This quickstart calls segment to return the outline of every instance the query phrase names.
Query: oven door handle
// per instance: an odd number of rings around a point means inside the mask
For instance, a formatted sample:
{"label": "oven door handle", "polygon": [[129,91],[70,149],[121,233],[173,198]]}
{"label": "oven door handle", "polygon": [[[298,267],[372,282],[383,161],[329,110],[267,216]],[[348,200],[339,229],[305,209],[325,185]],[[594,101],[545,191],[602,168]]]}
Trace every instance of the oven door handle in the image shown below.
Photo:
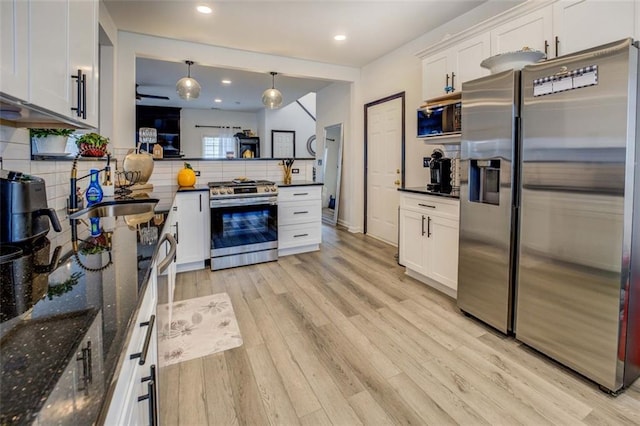
{"label": "oven door handle", "polygon": [[250,198],[241,198],[219,199],[210,199],[210,208],[214,209],[215,208],[233,206],[241,206],[264,205],[277,205],[277,198],[273,197],[263,197],[261,198],[254,197]]}

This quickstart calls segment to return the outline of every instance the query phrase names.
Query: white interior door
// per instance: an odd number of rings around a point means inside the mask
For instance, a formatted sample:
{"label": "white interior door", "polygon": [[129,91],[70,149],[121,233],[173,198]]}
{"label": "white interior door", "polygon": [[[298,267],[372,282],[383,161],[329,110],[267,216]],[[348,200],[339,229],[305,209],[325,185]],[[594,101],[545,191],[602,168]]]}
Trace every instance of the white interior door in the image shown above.
{"label": "white interior door", "polygon": [[398,242],[398,217],[399,195],[397,189],[400,184],[402,129],[402,109],[403,98],[396,98],[367,108],[367,234],[396,246]]}

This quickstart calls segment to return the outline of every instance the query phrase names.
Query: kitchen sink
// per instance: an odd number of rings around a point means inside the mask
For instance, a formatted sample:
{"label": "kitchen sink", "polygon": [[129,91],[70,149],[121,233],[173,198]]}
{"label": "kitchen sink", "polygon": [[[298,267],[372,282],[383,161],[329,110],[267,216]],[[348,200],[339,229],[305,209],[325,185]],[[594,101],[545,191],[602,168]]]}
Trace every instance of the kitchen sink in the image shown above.
{"label": "kitchen sink", "polygon": [[83,219],[95,217],[110,217],[143,214],[153,214],[155,206],[159,200],[146,198],[144,199],[124,199],[104,201],[90,206],[69,215],[69,219]]}

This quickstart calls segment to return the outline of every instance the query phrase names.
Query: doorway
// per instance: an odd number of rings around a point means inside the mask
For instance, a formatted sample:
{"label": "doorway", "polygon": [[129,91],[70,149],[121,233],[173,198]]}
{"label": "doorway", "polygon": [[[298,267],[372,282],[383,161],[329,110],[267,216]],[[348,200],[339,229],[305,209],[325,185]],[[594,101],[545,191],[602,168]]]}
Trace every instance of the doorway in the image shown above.
{"label": "doorway", "polygon": [[399,197],[397,189],[405,184],[405,93],[403,92],[366,104],[364,113],[365,123],[365,177],[364,232],[373,237],[393,245],[398,246],[398,219]]}

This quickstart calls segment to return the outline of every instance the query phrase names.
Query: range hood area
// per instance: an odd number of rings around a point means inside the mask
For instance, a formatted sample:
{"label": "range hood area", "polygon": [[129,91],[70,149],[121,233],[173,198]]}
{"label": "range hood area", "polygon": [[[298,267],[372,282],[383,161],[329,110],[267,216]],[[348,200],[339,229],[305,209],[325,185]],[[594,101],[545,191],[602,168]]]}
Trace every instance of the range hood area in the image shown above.
{"label": "range hood area", "polygon": [[17,99],[0,92],[0,124],[4,124],[20,128],[69,128],[78,129],[91,128],[84,123],[79,123],[70,118],[35,105]]}

